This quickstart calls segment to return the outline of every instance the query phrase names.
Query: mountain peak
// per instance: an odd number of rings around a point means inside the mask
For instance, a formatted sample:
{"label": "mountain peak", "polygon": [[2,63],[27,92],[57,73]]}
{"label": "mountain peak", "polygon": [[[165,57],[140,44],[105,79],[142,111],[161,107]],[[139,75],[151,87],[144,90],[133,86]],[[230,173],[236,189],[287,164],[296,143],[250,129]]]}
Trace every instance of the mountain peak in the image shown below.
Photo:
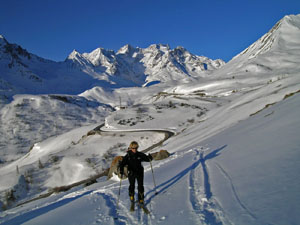
{"label": "mountain peak", "polygon": [[170,46],[167,44],[154,44],[150,45],[147,49],[154,50],[160,50],[164,52],[168,51],[170,50]]}
{"label": "mountain peak", "polygon": [[107,50],[103,48],[100,47],[96,49],[89,53],[84,53],[81,55],[95,66],[97,67],[101,65],[105,65],[107,66],[112,64],[115,59],[115,52],[112,50]]}
{"label": "mountain peak", "polygon": [[297,27],[295,28],[300,29],[300,14],[296,15],[286,15],[281,21],[281,22],[283,25],[287,25],[293,27]]}
{"label": "mountain peak", "polygon": [[105,56],[103,57],[109,57],[109,58],[116,53],[112,50],[108,50],[101,47],[98,48],[89,53],[84,53],[84,54],[89,56],[89,58],[97,58]]}
{"label": "mountain peak", "polygon": [[3,35],[0,35],[0,47],[2,45],[6,45],[8,43],[6,39],[5,39]]}
{"label": "mountain peak", "polygon": [[80,55],[81,55],[75,48],[69,55],[67,58],[68,59],[73,59]]}
{"label": "mountain peak", "polygon": [[177,54],[184,55],[186,53],[190,54],[185,48],[181,46],[177,46],[173,51]]}
{"label": "mountain peak", "polygon": [[137,49],[132,46],[129,44],[128,44],[124,46],[118,50],[117,54],[121,54],[132,55]]}
{"label": "mountain peak", "polygon": [[178,46],[174,49],[177,49],[183,51],[188,51],[182,46]]}
{"label": "mountain peak", "polygon": [[274,52],[285,52],[294,49],[299,46],[300,42],[299,43],[300,27],[300,14],[296,15],[290,15],[286,16],[276,23],[268,32],[242,52],[233,58],[232,60],[236,60],[236,59],[241,57],[245,57],[249,60],[255,58],[260,55],[264,54],[271,51]]}

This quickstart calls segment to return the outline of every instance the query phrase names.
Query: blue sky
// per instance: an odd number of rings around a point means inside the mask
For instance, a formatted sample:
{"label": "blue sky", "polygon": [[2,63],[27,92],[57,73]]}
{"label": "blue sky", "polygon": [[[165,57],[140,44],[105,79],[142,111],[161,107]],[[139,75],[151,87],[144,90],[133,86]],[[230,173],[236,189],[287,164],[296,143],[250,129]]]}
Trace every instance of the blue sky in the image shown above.
{"label": "blue sky", "polygon": [[300,0],[294,0],[168,0],[25,0],[12,0],[6,1],[0,0],[0,33],[11,43],[17,43],[30,52],[47,59],[62,61],[75,49],[82,53],[91,51],[99,47],[116,50],[127,44],[137,47],[145,48],[152,44],[169,44],[171,48],[182,46],[192,53],[198,55],[203,55],[213,59],[221,58],[227,62],[267,32],[286,14],[300,14]]}

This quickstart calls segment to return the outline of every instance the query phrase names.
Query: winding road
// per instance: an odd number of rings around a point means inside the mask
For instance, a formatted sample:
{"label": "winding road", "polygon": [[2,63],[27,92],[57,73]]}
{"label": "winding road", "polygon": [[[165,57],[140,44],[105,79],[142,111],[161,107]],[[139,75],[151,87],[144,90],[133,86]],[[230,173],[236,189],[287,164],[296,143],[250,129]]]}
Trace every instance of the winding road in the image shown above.
{"label": "winding road", "polygon": [[120,130],[105,130],[101,129],[106,125],[104,124],[102,124],[93,129],[93,131],[100,133],[106,133],[110,134],[111,133],[112,135],[116,133],[125,133],[142,132],[151,132],[162,133],[165,135],[164,139],[141,151],[141,152],[145,153],[163,144],[163,143],[174,135],[176,133],[169,130],[157,129],[146,129]]}

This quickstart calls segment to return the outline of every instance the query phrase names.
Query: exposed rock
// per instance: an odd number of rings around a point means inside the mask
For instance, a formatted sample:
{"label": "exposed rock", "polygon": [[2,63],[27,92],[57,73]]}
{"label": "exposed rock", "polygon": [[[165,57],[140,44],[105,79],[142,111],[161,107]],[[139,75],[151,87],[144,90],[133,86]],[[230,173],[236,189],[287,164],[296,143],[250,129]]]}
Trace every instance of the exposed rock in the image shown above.
{"label": "exposed rock", "polygon": [[[110,167],[108,174],[107,179],[109,179],[114,176],[112,175],[114,174],[118,175],[119,178],[121,178],[119,167],[119,163],[123,160],[123,157],[121,156],[116,156],[113,160]],[[123,178],[127,178],[128,174],[127,169],[127,167],[124,167],[124,173]]]}
{"label": "exposed rock", "polygon": [[159,152],[151,153],[152,156],[154,160],[160,160],[168,158],[170,155],[170,153],[166,150],[160,150]]}

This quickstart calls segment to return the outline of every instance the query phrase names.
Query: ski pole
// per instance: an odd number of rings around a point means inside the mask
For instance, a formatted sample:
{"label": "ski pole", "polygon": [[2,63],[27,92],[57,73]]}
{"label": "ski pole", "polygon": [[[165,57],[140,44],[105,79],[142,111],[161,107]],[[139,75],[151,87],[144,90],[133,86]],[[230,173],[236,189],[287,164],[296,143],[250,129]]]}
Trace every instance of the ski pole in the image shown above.
{"label": "ski pole", "polygon": [[122,179],[123,175],[121,175],[120,182],[119,191],[118,196],[117,205],[118,207],[120,197],[121,187]]}
{"label": "ski pole", "polygon": [[155,191],[155,195],[157,195],[158,194],[156,190],[156,185],[154,175],[153,169],[151,161],[150,160],[150,164],[153,178],[154,185]]}

